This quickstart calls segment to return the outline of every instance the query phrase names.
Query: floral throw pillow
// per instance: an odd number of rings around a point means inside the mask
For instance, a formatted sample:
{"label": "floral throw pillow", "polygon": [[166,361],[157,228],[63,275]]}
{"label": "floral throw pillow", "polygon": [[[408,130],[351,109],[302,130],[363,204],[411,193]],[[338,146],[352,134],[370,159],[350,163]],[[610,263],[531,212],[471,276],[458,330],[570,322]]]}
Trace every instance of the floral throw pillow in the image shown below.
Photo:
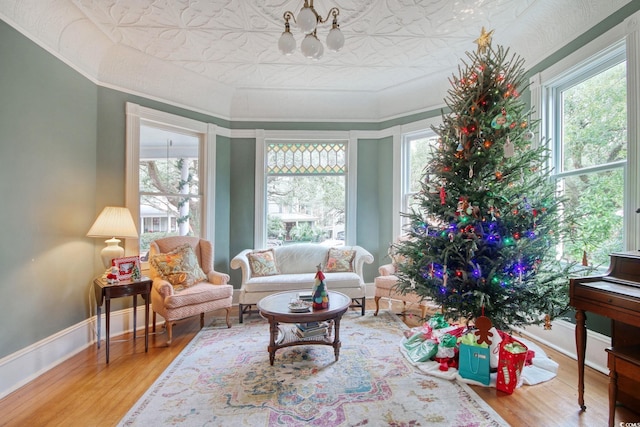
{"label": "floral throw pillow", "polygon": [[275,253],[273,249],[267,249],[269,250],[254,251],[247,254],[248,259],[251,270],[252,276],[259,277],[275,275],[279,274],[275,258]]}
{"label": "floral throw pillow", "polygon": [[192,247],[188,244],[184,244],[167,253],[162,253],[154,255],[150,258],[150,262],[163,279],[169,282],[174,288],[177,291],[187,288],[195,284],[206,280],[207,276],[200,267],[198,261],[197,257]]}
{"label": "floral throw pillow", "polygon": [[334,248],[330,248],[328,253],[326,265],[325,272],[353,272],[353,261],[355,257],[355,250],[349,249]]}

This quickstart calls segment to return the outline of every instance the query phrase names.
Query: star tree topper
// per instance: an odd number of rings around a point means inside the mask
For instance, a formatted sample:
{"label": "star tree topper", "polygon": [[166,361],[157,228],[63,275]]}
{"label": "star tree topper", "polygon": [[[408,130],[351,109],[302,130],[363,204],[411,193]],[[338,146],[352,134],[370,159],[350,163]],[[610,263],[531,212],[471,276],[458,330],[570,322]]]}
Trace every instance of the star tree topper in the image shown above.
{"label": "star tree topper", "polygon": [[488,32],[486,32],[485,28],[483,25],[480,37],[474,41],[478,46],[478,53],[485,53],[487,48],[491,43],[491,38],[494,31],[495,30],[492,30]]}

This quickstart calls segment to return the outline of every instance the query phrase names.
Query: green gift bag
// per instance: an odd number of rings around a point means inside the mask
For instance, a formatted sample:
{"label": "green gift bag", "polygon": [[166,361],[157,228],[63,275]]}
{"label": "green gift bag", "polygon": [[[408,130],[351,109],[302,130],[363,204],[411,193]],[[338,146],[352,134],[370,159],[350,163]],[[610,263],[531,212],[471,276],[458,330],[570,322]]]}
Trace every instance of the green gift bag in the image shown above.
{"label": "green gift bag", "polygon": [[461,343],[459,347],[459,375],[464,378],[476,381],[486,385],[490,385],[490,348],[470,345]]}

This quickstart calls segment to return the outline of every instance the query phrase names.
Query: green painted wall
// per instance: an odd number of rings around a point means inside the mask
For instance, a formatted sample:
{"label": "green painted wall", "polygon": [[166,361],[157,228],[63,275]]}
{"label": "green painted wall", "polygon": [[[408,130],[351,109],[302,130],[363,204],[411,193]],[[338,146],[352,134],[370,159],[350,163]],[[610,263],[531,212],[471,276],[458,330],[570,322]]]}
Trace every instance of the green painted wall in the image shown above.
{"label": "green painted wall", "polygon": [[[230,171],[230,202],[231,219],[229,223],[229,231],[230,235],[229,248],[231,258],[243,250],[254,247],[254,233],[255,213],[254,209],[255,199],[255,151],[256,139],[249,138],[247,139],[234,139],[231,144],[230,157],[231,166]],[[241,270],[230,270],[231,282],[235,288],[239,288],[241,281]]]}
{"label": "green painted wall", "polygon": [[231,204],[231,141],[228,137],[218,136],[216,143],[217,147],[216,152],[216,188],[215,192],[216,196],[216,200],[209,201],[209,208],[215,209],[215,224],[214,261],[214,270],[229,273],[229,264],[231,259],[235,254],[230,252],[230,238]]}
{"label": "green painted wall", "polygon": [[378,252],[375,265],[377,274],[377,268],[381,265],[391,262],[388,256],[389,245],[394,242],[397,236],[393,236],[392,223],[394,213],[392,203],[393,192],[398,190],[393,188],[393,170],[388,159],[393,159],[393,138],[389,137],[379,140],[378,145],[377,180],[378,184],[378,213],[379,229]]}
{"label": "green painted wall", "polygon": [[0,21],[0,139],[0,221],[2,232],[0,248],[0,329],[0,359],[86,319],[89,315],[88,293],[94,271],[93,240],[85,236],[95,216],[97,129],[97,90],[95,85],[50,55],[6,24]]}
{"label": "green painted wall", "polygon": [[375,259],[373,264],[365,264],[363,269],[366,282],[372,282],[377,272],[379,244],[379,228],[380,224],[378,210],[379,201],[378,186],[378,166],[379,154],[377,141],[359,140],[357,153],[358,167],[357,172],[356,244],[363,247],[373,254]]}

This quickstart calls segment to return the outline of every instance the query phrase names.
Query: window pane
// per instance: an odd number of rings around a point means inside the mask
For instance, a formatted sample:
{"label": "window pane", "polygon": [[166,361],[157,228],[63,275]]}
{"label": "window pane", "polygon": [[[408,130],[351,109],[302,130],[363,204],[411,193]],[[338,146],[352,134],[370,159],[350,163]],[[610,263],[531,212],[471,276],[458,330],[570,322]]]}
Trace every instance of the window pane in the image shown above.
{"label": "window pane", "polygon": [[608,266],[610,261],[609,253],[623,250],[623,212],[624,168],[619,168],[615,170],[597,173],[576,175],[561,180],[561,184],[569,200],[566,206],[567,211],[576,213],[580,220],[579,236],[575,236],[577,242],[567,242],[564,246],[564,256],[576,262],[582,262],[583,251],[587,251],[588,264]]}
{"label": "window pane", "polygon": [[345,175],[331,176],[267,176],[267,234],[268,246],[272,246],[305,241],[316,242],[331,245],[343,245],[345,238]]}
{"label": "window pane", "polygon": [[413,193],[420,191],[422,178],[423,178],[424,168],[436,147],[438,137],[432,136],[412,140],[409,142],[410,146],[410,168],[409,191]]}
{"label": "window pane", "polygon": [[200,236],[201,212],[199,177],[199,164],[200,136],[196,134],[189,134],[141,124],[140,134],[139,187],[141,232],[140,241],[140,252],[142,259],[146,260],[150,242],[159,238],[172,235],[185,235]]}
{"label": "window pane", "polygon": [[140,191],[148,193],[173,194],[199,194],[199,176],[198,172],[199,138],[194,135],[187,135],[147,126],[141,126],[140,137]]}
{"label": "window pane", "polygon": [[150,242],[156,239],[168,236],[176,235],[187,236],[199,236],[201,220],[200,213],[200,197],[157,196],[149,195],[142,195],[140,199],[140,213],[142,226],[140,240],[140,253],[145,261]]}
{"label": "window pane", "polygon": [[622,62],[562,92],[562,167],[565,172],[626,159],[627,154],[626,143],[626,63]]}
{"label": "window pane", "polygon": [[290,174],[342,174],[346,173],[346,143],[342,142],[306,142],[302,143],[280,142],[267,143],[267,174]]}

